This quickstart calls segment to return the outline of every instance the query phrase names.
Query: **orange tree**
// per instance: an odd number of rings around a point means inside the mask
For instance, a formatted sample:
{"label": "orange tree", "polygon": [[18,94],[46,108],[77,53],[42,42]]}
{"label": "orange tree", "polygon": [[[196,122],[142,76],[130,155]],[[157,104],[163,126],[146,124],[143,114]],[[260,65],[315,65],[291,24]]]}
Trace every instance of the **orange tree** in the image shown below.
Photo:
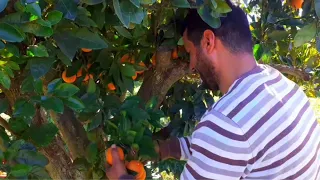
{"label": "orange tree", "polygon": [[[128,163],[128,170],[143,169],[140,165],[157,158],[153,145],[152,137],[164,139],[170,136],[181,136],[191,134],[194,126],[209,105],[214,103],[214,96],[220,97],[220,92],[211,92],[202,88],[197,74],[190,74],[188,70],[188,56],[184,50],[181,38],[181,22],[185,16],[188,8],[196,8],[203,19],[213,27],[220,27],[219,18],[231,10],[223,0],[62,0],[0,0],[0,114],[0,158],[3,162],[0,168],[9,178],[98,179],[105,178],[106,161],[105,152],[110,145],[116,143],[124,152],[124,158]],[[252,0],[248,3],[238,3],[249,15],[254,44],[254,55],[257,61],[274,67],[302,86],[310,97],[319,97],[319,55],[320,45],[318,29],[320,12],[320,0],[291,1],[271,0]],[[138,172],[139,178],[150,177],[152,171],[168,170],[178,175],[182,168],[183,162],[168,161],[150,165],[145,174]]]}

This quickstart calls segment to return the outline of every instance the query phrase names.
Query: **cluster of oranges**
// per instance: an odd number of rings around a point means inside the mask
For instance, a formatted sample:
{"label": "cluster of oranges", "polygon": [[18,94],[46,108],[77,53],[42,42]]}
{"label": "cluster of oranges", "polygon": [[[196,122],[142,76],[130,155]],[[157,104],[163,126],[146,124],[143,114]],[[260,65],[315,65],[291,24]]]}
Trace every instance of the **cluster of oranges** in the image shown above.
{"label": "cluster of oranges", "polygon": [[[125,54],[124,57],[123,55],[120,61],[122,63],[129,63],[134,64],[135,62],[135,60],[133,56],[131,58],[129,54]],[[140,70],[142,71],[136,71],[136,74],[133,76],[132,77],[133,80],[137,80],[136,79],[139,74],[143,74],[144,70]],[[142,62],[140,62],[139,65],[140,66],[145,68],[147,66]]]}
{"label": "cluster of oranges", "polygon": [[[135,177],[136,180],[145,180],[146,178],[146,172],[144,168],[144,165],[140,162],[136,160],[131,160],[133,161],[127,162],[125,164],[127,169],[136,173],[138,174]],[[108,164],[112,165],[112,155],[111,148],[109,148],[106,153],[106,160]],[[119,156],[120,160],[124,161],[124,153],[122,149],[123,148],[117,147],[117,149]]]}
{"label": "cluster of oranges", "polygon": [[[67,70],[63,71],[62,76],[62,80],[63,78],[64,82],[69,83],[73,83],[77,80],[76,79],[81,77],[82,76],[83,68],[80,68],[77,73],[77,74],[68,77],[67,75],[67,71],[65,71]],[[90,78],[91,80],[93,77],[93,75],[91,74],[86,74],[85,79],[84,77],[83,82],[88,82]],[[87,72],[88,70],[91,66],[91,64],[88,64],[86,68]]]}

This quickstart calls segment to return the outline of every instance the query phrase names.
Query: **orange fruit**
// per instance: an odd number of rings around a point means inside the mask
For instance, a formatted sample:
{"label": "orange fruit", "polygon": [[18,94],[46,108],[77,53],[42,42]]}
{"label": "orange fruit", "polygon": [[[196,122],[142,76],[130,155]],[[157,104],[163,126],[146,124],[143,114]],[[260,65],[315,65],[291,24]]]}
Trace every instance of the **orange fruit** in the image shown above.
{"label": "orange fruit", "polygon": [[[113,149],[109,148],[108,147],[106,154],[106,160],[108,163],[108,164],[112,165],[112,152],[111,150]],[[122,149],[123,148],[117,147],[117,150],[121,161],[122,160],[123,162],[124,158],[124,153]]]}
{"label": "orange fruit", "polygon": [[120,61],[122,63],[128,63],[126,62],[131,63],[133,64],[135,61],[134,57],[130,57],[130,55],[128,54],[124,54],[126,55],[123,55]]}
{"label": "orange fruit", "polygon": [[178,59],[179,55],[178,57],[178,51],[176,47],[172,52],[172,56],[171,54],[172,59]]}
{"label": "orange fruit", "polygon": [[[139,66],[144,67],[145,67],[147,66],[143,63],[145,62],[141,62],[140,61]],[[136,72],[139,74],[141,74],[145,71],[143,70],[139,71]]]}
{"label": "orange fruit", "polygon": [[81,77],[82,75],[82,68],[80,68],[77,73],[77,77]]}
{"label": "orange fruit", "polygon": [[114,84],[113,83],[109,83],[108,85],[108,89],[112,91],[116,90],[116,88]]}
{"label": "orange fruit", "polygon": [[86,53],[93,51],[91,50],[93,49],[82,48],[81,50]]}
{"label": "orange fruit", "polygon": [[152,57],[152,65],[155,66],[156,66],[156,53],[154,53]]}
{"label": "orange fruit", "polygon": [[77,78],[76,75],[70,76],[72,77],[67,77],[66,74],[67,73],[66,70],[62,73],[62,79],[67,83],[74,83],[75,82]]}
{"label": "orange fruit", "polygon": [[298,9],[302,8],[303,2],[305,0],[291,0],[290,3],[290,5],[296,9]]}
{"label": "orange fruit", "polygon": [[91,74],[87,74],[84,79],[83,81],[85,81],[83,82],[90,80],[88,79],[93,79],[93,75]]}
{"label": "orange fruit", "polygon": [[138,72],[135,72],[137,73],[133,76],[132,77],[133,80],[136,80],[137,78]]}
{"label": "orange fruit", "polygon": [[126,168],[132,171],[137,173],[137,174],[135,178],[135,179],[139,180],[143,180],[146,179],[146,172],[144,168],[144,166],[141,162],[134,160],[130,161],[130,162],[126,164]]}
{"label": "orange fruit", "polygon": [[89,63],[87,65],[87,69],[89,69],[92,65],[93,64]]}

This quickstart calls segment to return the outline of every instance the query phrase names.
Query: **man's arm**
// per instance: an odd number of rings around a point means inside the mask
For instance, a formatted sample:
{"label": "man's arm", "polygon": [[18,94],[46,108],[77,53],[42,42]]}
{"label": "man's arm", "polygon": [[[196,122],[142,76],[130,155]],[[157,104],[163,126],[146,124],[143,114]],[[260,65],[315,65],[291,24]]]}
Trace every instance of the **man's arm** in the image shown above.
{"label": "man's arm", "polygon": [[158,146],[156,149],[158,152],[160,156],[160,159],[163,160],[171,158],[183,160],[187,160],[190,157],[191,153],[190,146],[190,142],[191,138],[189,137],[184,137],[182,138],[172,138],[168,140],[163,141],[161,140],[157,140]]}
{"label": "man's arm", "polygon": [[243,133],[243,132],[235,122],[218,112],[212,111],[207,115],[206,115],[198,125],[192,136],[191,147],[192,153],[189,158],[180,179],[240,179],[250,167],[248,162],[252,157],[251,147]]}

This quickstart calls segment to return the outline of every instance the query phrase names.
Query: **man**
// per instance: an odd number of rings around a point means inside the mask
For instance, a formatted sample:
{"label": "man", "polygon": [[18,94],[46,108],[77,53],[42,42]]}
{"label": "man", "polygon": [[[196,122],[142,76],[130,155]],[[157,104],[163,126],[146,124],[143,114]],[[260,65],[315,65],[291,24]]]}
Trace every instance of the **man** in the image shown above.
{"label": "man", "polygon": [[[319,179],[320,157],[318,153],[320,142],[320,129],[308,99],[302,90],[294,83],[270,66],[257,64],[253,56],[252,49],[251,35],[246,15],[241,9],[228,2],[232,10],[225,18],[221,18],[222,26],[217,29],[213,29],[203,21],[196,11],[191,10],[186,19],[186,28],[183,35],[186,50],[190,55],[190,68],[200,74],[203,81],[211,90],[219,89],[224,94],[222,98],[206,111],[191,137],[173,138],[164,142],[158,141],[159,154],[162,160],[170,157],[188,160],[180,179],[291,179]],[[118,161],[108,173],[108,178],[128,178],[123,163]],[[112,171],[114,176],[110,175]]]}

